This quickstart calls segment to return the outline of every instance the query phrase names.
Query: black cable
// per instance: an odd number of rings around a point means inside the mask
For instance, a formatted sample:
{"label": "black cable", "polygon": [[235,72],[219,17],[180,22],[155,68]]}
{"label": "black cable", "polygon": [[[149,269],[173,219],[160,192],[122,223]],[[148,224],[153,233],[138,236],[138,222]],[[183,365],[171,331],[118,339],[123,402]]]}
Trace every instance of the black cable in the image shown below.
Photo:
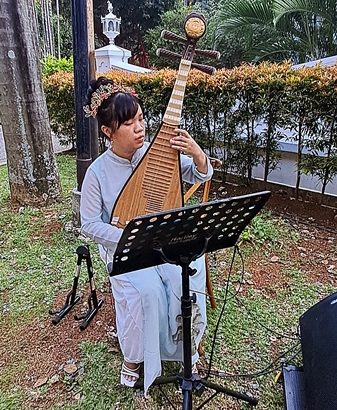
{"label": "black cable", "polygon": [[172,408],[176,410],[176,407],[175,406],[169,398],[167,394],[164,391],[161,385],[158,385],[160,391],[171,406]]}
{"label": "black cable", "polygon": [[[254,322],[258,324],[266,330],[275,335],[279,337],[286,338],[291,340],[295,340],[300,338],[299,331],[299,325],[297,326],[297,330],[295,334],[290,335],[278,332],[269,328],[257,319],[252,314],[245,304],[237,296],[240,291],[240,287],[239,287],[234,294],[227,298],[227,302],[235,298],[236,302],[237,302],[243,307]],[[244,264],[244,260],[241,252],[238,246],[237,251],[241,259],[242,265],[241,277],[239,281],[239,286],[243,285],[243,279],[245,271]],[[193,292],[204,295],[210,298],[209,294],[205,292],[201,292],[193,289]],[[224,303],[224,299],[213,296],[213,298]],[[227,292],[230,293],[230,291]]]}
{"label": "black cable", "polygon": [[292,340],[296,340],[299,336],[298,333],[296,338],[292,335],[282,334],[271,329],[266,326],[252,315],[249,310],[246,306],[237,296],[239,294],[241,286],[242,286],[245,272],[245,268],[244,259],[241,251],[239,247],[237,247],[237,251],[241,261],[242,266],[241,277],[239,281],[239,285],[235,292],[231,297],[227,299],[227,301],[231,300],[235,298],[236,301],[241,304],[241,306],[245,308],[246,312],[252,317],[255,322],[268,331],[280,337],[287,338]]}
{"label": "black cable", "polygon": [[229,289],[229,280],[231,275],[235,257],[237,250],[237,245],[235,245],[233,254],[228,274],[226,286],[225,291],[225,295],[223,300],[223,304],[214,332],[214,336],[213,336],[211,352],[210,357],[206,379],[209,377],[211,369],[214,352],[217,333],[220,325],[220,322],[224,313],[225,307],[227,302],[227,298]]}
{"label": "black cable", "polygon": [[[244,260],[241,252],[238,245],[235,245],[235,251],[239,254],[242,265],[241,277],[238,282],[239,282],[239,287],[236,292],[236,293],[231,296],[231,297],[226,300],[228,301],[234,299],[236,295],[240,292],[240,289],[243,283],[243,279],[245,271],[244,268]],[[224,299],[222,298],[218,298],[214,296],[212,297],[218,301],[224,301]],[[209,298],[210,298],[209,294],[203,292],[193,291],[199,293],[204,294]],[[231,262],[231,265],[230,270],[232,267],[232,263],[234,262]],[[235,252],[233,256],[234,258],[235,254]],[[229,289],[228,292],[230,293]],[[228,277],[229,278],[230,274]],[[228,285],[228,280],[227,283]]]}
{"label": "black cable", "polygon": [[[235,298],[236,302],[240,304],[250,316],[252,316],[249,310],[246,306],[237,296],[243,283],[244,273],[245,273],[244,264],[244,259],[238,245],[234,245],[234,250],[229,269],[224,297],[222,300],[223,304],[215,329],[212,344],[209,363],[207,370],[206,379],[211,375],[214,376],[232,378],[247,378],[260,377],[273,372],[283,367],[283,363],[277,366],[274,365],[282,358],[297,347],[298,347],[299,343],[297,343],[284,352],[263,369],[254,373],[245,373],[232,375],[228,374],[220,375],[214,374],[214,371],[211,370],[215,347],[215,343],[221,320],[222,320],[227,302]],[[239,281],[239,286],[236,291],[230,298],[228,296],[230,292],[229,289],[229,285],[236,253],[239,254],[242,266],[241,277]],[[296,337],[276,332],[264,325],[253,316],[253,320],[268,331],[280,337],[287,338],[291,340],[296,340]],[[291,360],[302,351],[298,348],[296,351],[287,361]],[[297,338],[299,338],[299,333],[297,329]]]}
{"label": "black cable", "polygon": [[[299,337],[297,332],[297,337],[294,337],[294,335],[289,335],[280,333],[273,330],[264,325],[264,324],[257,319],[253,317],[253,321],[257,323],[262,327],[268,331],[280,337],[287,338],[292,340],[296,340]],[[246,306],[237,296],[239,293],[239,289],[233,296],[236,300],[238,302],[244,307],[248,314],[252,317],[251,313],[250,312]],[[242,264],[242,270],[241,285],[243,282],[243,277],[245,272],[243,255],[242,254],[239,248],[238,249],[238,253],[240,257]]]}
{"label": "black cable", "polygon": [[269,332],[274,334],[280,337],[285,338],[292,340],[300,339],[299,338],[298,330],[296,334],[294,335],[289,335],[277,332],[277,331],[271,329],[264,325],[264,324],[254,317],[245,304],[236,296],[237,294],[234,295],[236,301],[245,309],[248,315],[252,318],[253,322],[257,323],[258,324],[262,327]]}
{"label": "black cable", "polygon": [[235,298],[236,296],[240,291],[241,287],[243,283],[243,281],[245,270],[244,260],[242,254],[238,245],[236,245],[236,250],[239,256],[240,256],[241,264],[242,264],[241,277],[239,281],[238,280],[239,284],[240,285],[236,288],[236,292],[227,300],[231,300]]}
{"label": "black cable", "polygon": [[[223,372],[222,373],[221,375],[216,373],[214,370],[209,373],[213,376],[221,378],[250,378],[264,376],[264,375],[272,373],[281,368],[282,368],[283,364],[283,363],[275,367],[275,364],[286,355],[297,347],[299,346],[299,342],[288,349],[271,362],[271,363],[261,370],[257,372],[253,373],[249,373],[227,374]],[[287,363],[288,362],[301,352],[301,349],[297,349],[297,350],[291,357],[287,359]]]}
{"label": "black cable", "polygon": [[[225,307],[228,301],[235,298],[235,300],[243,306],[248,314],[251,316],[251,314],[248,309],[245,305],[237,296],[240,290],[240,286],[230,299],[228,298],[229,290],[230,277],[232,273],[233,266],[236,254],[237,253],[239,254],[242,265],[241,278],[239,281],[241,287],[243,283],[243,279],[245,271],[244,268],[244,259],[239,247],[235,244],[233,255],[231,261],[226,285],[224,298],[220,300],[223,300],[223,304],[216,326],[214,333],[209,363],[207,370],[206,379],[212,374],[213,376],[214,372],[211,370],[215,347],[215,342],[216,338],[219,328],[220,322],[223,317]],[[258,372],[232,375],[222,375],[217,377],[228,377],[239,378],[245,377],[249,378],[262,376],[266,374],[271,373],[278,369],[282,367],[282,364],[276,367],[275,368],[275,363],[294,349],[298,347],[298,343],[290,348],[285,352],[273,361],[266,367]],[[254,317],[254,321],[259,324],[268,331],[281,337],[287,338],[293,340],[297,340],[294,337],[276,332],[270,329],[255,318]],[[295,352],[295,353],[288,361],[300,353],[300,349]],[[297,331],[297,338],[299,337]]]}

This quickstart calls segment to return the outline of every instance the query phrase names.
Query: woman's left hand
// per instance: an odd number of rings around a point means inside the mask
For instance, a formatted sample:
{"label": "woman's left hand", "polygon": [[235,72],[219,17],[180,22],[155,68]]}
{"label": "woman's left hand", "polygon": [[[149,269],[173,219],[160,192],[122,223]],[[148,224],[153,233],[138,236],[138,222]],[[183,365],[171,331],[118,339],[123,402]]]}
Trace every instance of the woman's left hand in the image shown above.
{"label": "woman's left hand", "polygon": [[205,154],[200,147],[186,130],[180,129],[178,128],[174,130],[177,134],[175,137],[171,138],[170,143],[171,143],[171,147],[179,151],[183,154],[191,156],[200,173],[207,173],[207,162]]}

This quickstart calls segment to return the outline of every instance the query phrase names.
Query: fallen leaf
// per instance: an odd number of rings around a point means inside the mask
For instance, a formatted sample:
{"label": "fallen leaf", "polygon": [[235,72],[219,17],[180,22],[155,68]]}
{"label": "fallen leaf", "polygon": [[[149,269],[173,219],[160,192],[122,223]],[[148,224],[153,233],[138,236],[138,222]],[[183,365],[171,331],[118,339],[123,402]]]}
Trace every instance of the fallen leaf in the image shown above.
{"label": "fallen leaf", "polygon": [[74,364],[66,364],[63,369],[64,369],[64,371],[68,374],[72,374],[76,372],[77,370],[77,366]]}
{"label": "fallen leaf", "polygon": [[48,377],[40,377],[36,382],[33,387],[33,388],[37,388],[42,386],[45,385],[48,381]]}
{"label": "fallen leaf", "polygon": [[54,374],[50,379],[50,383],[53,384],[58,382],[60,378],[58,374]]}
{"label": "fallen leaf", "polygon": [[109,346],[108,352],[111,353],[118,353],[120,352],[120,348],[117,346],[111,346],[110,348]]}

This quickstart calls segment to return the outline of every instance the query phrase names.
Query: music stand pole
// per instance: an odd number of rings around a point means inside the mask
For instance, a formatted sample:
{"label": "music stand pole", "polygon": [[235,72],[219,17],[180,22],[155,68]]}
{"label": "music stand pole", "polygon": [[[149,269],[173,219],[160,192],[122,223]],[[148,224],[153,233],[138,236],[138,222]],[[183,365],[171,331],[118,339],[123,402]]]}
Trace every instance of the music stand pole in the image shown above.
{"label": "music stand pole", "polygon": [[[191,324],[192,310],[192,305],[195,295],[190,296],[189,277],[193,272],[189,264],[205,253],[234,246],[243,230],[269,199],[270,191],[253,194],[230,198],[199,205],[195,205],[135,218],[128,223],[118,244],[114,257],[113,270],[109,275],[113,276],[162,264],[166,262],[180,266],[182,270],[182,287],[181,306],[183,322],[183,361],[184,367],[183,378],[175,377],[181,383],[183,398],[183,410],[192,410],[192,391],[201,392],[203,386],[217,392],[198,407],[200,409],[219,392],[223,393],[244,401],[252,405],[256,405],[258,400],[246,394],[234,391],[201,378],[196,374],[192,374]],[[162,384],[171,383],[176,379],[171,377],[166,379],[161,377],[155,380],[154,384]],[[135,387],[141,387],[140,383],[136,383]]]}
{"label": "music stand pole", "polygon": [[[196,301],[196,296],[194,293],[190,296],[190,281],[189,277],[195,273],[189,266],[191,262],[199,257],[205,252],[206,245],[199,254],[192,254],[189,256],[180,256],[175,260],[170,259],[165,253],[162,248],[158,248],[157,250],[161,255],[164,261],[171,264],[177,264],[181,267],[182,289],[181,303],[182,323],[183,345],[183,378],[181,383],[181,387],[183,398],[183,403],[182,410],[192,410],[192,391],[193,389],[201,391],[201,384],[197,385],[197,383],[200,379],[198,375],[192,375],[192,347],[191,343],[192,337],[191,333],[192,323],[192,303]],[[204,244],[208,244],[206,240]]]}

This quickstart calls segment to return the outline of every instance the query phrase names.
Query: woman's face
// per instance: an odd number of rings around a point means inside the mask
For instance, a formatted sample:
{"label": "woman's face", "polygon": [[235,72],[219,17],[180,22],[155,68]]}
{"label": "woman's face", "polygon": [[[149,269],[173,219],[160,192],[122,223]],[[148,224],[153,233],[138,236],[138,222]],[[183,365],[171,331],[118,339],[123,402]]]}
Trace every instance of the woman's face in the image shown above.
{"label": "woman's face", "polygon": [[117,155],[123,158],[131,159],[135,151],[143,146],[144,142],[145,134],[145,129],[143,115],[141,108],[138,105],[138,110],[135,116],[131,119],[122,123],[118,129],[113,133],[112,133],[110,137],[112,144],[112,151]]}

